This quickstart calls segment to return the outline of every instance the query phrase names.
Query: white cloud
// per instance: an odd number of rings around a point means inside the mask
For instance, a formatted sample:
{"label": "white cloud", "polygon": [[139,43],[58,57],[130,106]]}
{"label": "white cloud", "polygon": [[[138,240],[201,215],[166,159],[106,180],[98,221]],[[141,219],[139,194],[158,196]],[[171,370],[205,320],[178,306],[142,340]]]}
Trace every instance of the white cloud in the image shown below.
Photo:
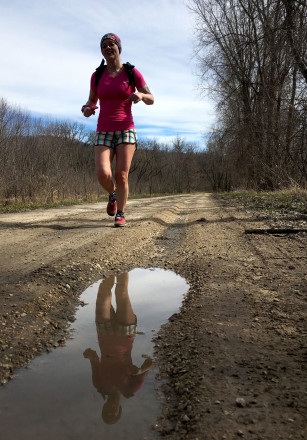
{"label": "white cloud", "polygon": [[163,138],[167,129],[168,133],[185,134],[198,141],[214,120],[213,104],[209,100],[199,99],[197,88],[197,79],[193,74],[192,45],[193,31],[193,20],[182,0],[131,0],[127,2],[123,0],[114,0],[110,3],[93,0],[51,0],[44,2],[37,0],[12,0],[8,2],[0,0],[0,35],[2,43],[0,50],[1,67],[0,74],[0,95],[12,103],[34,112],[82,122],[94,129],[95,121],[85,121],[80,116],[80,107],[88,98],[90,76],[101,61],[99,46],[101,36],[107,32],[115,32],[121,37],[123,47],[122,60],[131,62],[141,71],[155,97],[155,104],[151,107],[139,104],[133,108],[136,125],[140,125],[141,132],[150,136],[155,133]]}

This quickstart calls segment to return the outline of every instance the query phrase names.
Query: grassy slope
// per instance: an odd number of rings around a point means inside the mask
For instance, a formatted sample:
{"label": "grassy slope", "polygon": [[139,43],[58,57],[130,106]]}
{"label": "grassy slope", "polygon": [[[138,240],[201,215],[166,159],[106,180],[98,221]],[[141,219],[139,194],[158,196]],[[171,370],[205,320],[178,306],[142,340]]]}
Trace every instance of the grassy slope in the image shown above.
{"label": "grassy slope", "polygon": [[263,192],[236,192],[220,193],[215,195],[216,198],[221,199],[232,204],[237,204],[249,209],[264,211],[268,214],[278,212],[286,213],[307,214],[307,190],[283,190],[285,191]]}

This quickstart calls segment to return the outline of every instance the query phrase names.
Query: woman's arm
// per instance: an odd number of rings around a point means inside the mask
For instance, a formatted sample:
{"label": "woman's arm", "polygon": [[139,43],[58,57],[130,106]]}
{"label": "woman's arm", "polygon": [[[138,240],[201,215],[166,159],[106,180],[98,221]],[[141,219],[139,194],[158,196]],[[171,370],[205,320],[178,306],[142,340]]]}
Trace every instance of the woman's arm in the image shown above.
{"label": "woman's arm", "polygon": [[97,92],[91,89],[90,92],[88,100],[85,104],[85,106],[89,106],[88,107],[84,109],[83,113],[85,117],[88,117],[94,114],[95,114],[95,110],[94,110],[89,107],[94,106],[96,106],[98,99]]}
{"label": "woman's arm", "polygon": [[135,104],[141,101],[142,101],[147,105],[152,105],[154,102],[154,98],[149,89],[147,85],[145,84],[144,86],[139,89],[138,88],[138,92],[135,92],[130,95],[127,101],[128,102],[132,101]]}
{"label": "woman's arm", "polygon": [[150,91],[146,83],[144,86],[139,89],[139,92],[143,94],[142,101],[147,105],[152,105],[154,102],[154,97]]}
{"label": "woman's arm", "polygon": [[151,358],[147,358],[143,363],[141,367],[139,369],[138,367],[136,372],[132,374],[132,376],[136,376],[141,375],[148,372],[149,371],[155,367],[154,363],[153,363]]}
{"label": "woman's arm", "polygon": [[96,351],[93,350],[89,348],[85,350],[83,354],[84,358],[86,358],[90,359],[91,366],[92,370],[92,380],[94,387],[98,388],[99,390],[100,380],[100,361]]}

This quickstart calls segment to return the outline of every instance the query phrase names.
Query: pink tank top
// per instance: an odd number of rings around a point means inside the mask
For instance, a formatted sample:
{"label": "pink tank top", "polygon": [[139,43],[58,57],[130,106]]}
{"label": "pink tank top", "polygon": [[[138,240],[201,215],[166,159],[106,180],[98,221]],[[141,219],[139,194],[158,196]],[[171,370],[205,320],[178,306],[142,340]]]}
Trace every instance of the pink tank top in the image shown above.
{"label": "pink tank top", "polygon": [[[91,78],[91,89],[97,93],[99,99],[100,111],[97,126],[97,131],[117,131],[135,128],[131,110],[132,104],[131,102],[127,103],[127,99],[135,90],[135,86],[129,86],[128,77],[124,67],[121,72],[114,78],[110,76],[108,71],[106,68],[99,82],[98,87],[95,87],[95,72]],[[138,90],[146,84],[144,78],[138,70],[134,68],[134,74],[136,86]]]}

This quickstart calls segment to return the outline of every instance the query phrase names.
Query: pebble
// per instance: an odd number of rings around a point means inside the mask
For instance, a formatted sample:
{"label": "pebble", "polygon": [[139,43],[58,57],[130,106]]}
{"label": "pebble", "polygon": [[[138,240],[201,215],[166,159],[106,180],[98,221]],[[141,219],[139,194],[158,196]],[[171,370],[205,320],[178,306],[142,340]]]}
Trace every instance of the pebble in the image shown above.
{"label": "pebble", "polygon": [[241,407],[242,408],[246,406],[246,402],[244,398],[242,398],[238,397],[237,399],[236,397],[236,405],[237,407]]}

